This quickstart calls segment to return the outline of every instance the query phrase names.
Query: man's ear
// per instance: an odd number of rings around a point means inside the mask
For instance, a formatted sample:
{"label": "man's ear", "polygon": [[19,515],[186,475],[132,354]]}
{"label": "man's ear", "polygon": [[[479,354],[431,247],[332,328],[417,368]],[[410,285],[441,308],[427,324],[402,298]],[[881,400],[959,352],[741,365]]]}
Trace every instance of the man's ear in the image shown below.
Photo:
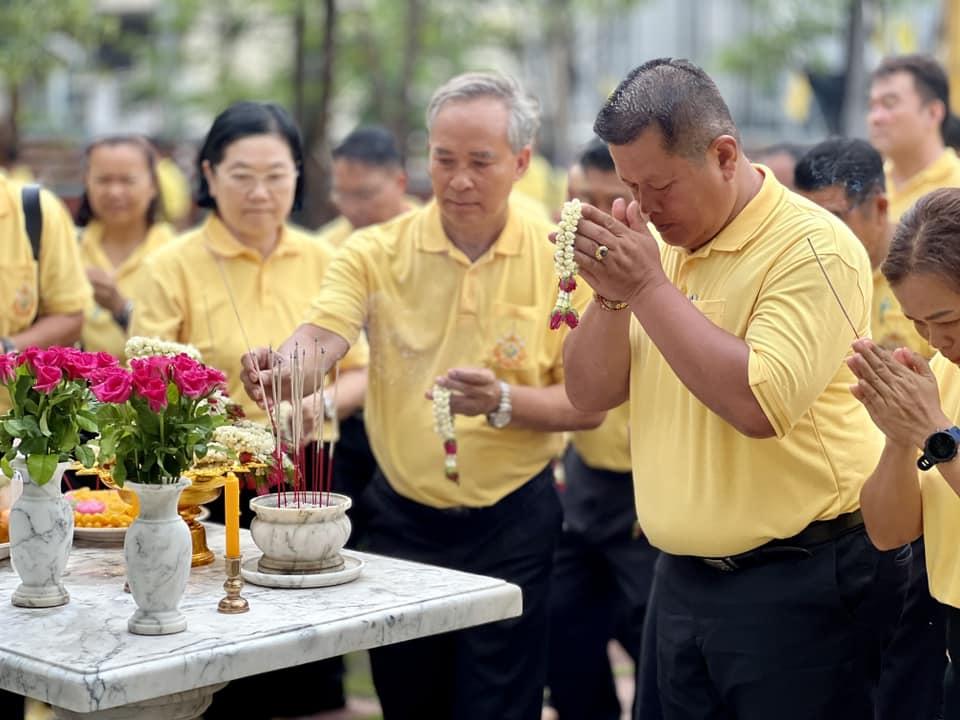
{"label": "man's ear", "polygon": [[519,180],[529,168],[532,156],[532,149],[530,145],[526,145],[516,156],[515,176],[515,180]]}
{"label": "man's ear", "polygon": [[738,142],[733,136],[727,135],[721,135],[714,139],[708,151],[710,158],[716,162],[725,180],[731,180],[734,176],[739,159],[741,154]]}

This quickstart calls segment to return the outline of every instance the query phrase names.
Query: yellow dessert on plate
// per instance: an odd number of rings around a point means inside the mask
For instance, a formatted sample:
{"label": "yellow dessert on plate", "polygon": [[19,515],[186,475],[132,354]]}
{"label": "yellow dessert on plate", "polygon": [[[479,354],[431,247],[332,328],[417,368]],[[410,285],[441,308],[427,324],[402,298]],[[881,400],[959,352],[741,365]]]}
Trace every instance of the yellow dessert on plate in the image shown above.
{"label": "yellow dessert on plate", "polygon": [[74,510],[75,528],[127,528],[137,516],[138,509],[135,494],[127,491],[111,489],[97,490],[86,488],[79,488],[67,493],[67,497],[73,506]]}

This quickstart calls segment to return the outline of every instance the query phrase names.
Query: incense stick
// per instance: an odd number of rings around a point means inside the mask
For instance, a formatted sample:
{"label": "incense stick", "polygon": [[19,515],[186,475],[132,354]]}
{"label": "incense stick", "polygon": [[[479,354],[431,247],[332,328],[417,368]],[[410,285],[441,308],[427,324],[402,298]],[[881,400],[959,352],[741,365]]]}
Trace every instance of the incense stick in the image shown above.
{"label": "incense stick", "polygon": [[859,333],[844,305],[823,264],[811,240],[808,236],[806,239],[821,271],[840,308],[840,309],[851,328],[855,337],[859,340],[860,336]]}

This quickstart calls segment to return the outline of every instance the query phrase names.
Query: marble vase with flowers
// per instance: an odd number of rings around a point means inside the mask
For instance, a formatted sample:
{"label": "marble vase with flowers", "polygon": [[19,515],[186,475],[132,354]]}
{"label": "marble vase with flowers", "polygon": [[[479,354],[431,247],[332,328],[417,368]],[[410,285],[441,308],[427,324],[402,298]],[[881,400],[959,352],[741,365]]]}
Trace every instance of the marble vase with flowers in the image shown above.
{"label": "marble vase with flowers", "polygon": [[176,511],[180,494],[190,483],[183,475],[197,457],[204,457],[214,429],[225,421],[208,400],[225,386],[225,375],[183,354],[174,357],[156,356],[131,359],[129,369],[116,367],[100,374],[91,389],[100,404],[96,415],[100,429],[100,462],[110,470],[114,484],[132,489],[138,495],[140,514],[126,532],[124,547],[128,583],[137,607],[127,624],[131,633],[151,635],[168,634],[186,630],[186,617],[178,610],[191,568],[192,546],[190,532]]}
{"label": "marble vase with flowers", "polygon": [[85,441],[95,436],[98,429],[91,404],[90,381],[100,372],[116,366],[118,361],[107,353],[88,353],[65,347],[42,349],[32,347],[20,352],[0,355],[0,381],[10,395],[11,409],[0,417],[0,464],[5,475],[20,474],[24,491],[11,508],[9,520],[10,550],[13,566],[22,583],[13,593],[12,602],[16,606],[42,608],[65,604],[70,598],[62,580],[73,538],[73,509],[62,494],[61,482],[65,470],[77,459],[89,468],[94,462],[94,452]]}

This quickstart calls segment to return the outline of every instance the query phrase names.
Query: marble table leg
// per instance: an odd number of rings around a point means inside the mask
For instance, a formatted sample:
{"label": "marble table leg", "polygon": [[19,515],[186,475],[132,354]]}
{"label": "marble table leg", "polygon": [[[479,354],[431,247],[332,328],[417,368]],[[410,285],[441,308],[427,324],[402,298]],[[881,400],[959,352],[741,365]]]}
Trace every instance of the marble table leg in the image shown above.
{"label": "marble table leg", "polygon": [[210,705],[215,692],[225,687],[226,683],[213,685],[164,696],[140,702],[92,712],[78,712],[59,707],[53,706],[54,716],[59,720],[195,720],[201,717]]}

